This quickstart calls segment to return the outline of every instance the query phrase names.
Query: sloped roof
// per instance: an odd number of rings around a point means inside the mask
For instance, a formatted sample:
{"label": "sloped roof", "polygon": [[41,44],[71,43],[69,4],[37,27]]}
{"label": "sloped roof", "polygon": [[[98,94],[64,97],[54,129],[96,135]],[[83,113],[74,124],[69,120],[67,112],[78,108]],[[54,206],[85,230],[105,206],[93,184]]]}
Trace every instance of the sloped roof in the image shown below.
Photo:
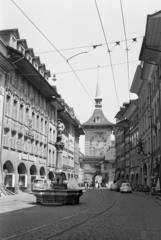
{"label": "sloped roof", "polygon": [[[112,123],[108,120],[106,118],[104,115],[104,114],[101,108],[96,108],[93,113],[93,114],[90,119],[86,122],[82,124],[82,127],[91,126],[113,126],[116,125]],[[96,117],[100,117],[100,122],[94,122],[94,120]]]}

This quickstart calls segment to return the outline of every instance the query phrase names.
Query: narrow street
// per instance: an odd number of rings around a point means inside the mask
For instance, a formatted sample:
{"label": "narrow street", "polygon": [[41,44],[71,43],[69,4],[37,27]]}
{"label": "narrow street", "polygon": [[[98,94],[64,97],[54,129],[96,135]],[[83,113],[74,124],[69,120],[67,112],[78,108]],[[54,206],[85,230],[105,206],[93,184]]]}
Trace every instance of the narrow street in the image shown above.
{"label": "narrow street", "polygon": [[[44,207],[36,204],[34,195],[15,196],[17,198],[9,201],[3,199],[0,203],[1,209],[7,209],[7,205],[10,210],[0,214],[0,240],[18,239],[17,240],[23,239],[24,240],[49,239],[90,240],[106,239],[113,240],[143,240],[160,240],[161,232],[161,203],[155,199],[140,193],[134,192],[131,194],[122,194],[118,192],[112,192],[106,189],[102,189],[98,190],[88,189],[81,198],[80,204],[72,206],[71,205],[60,207]],[[15,210],[16,203],[20,210]]]}

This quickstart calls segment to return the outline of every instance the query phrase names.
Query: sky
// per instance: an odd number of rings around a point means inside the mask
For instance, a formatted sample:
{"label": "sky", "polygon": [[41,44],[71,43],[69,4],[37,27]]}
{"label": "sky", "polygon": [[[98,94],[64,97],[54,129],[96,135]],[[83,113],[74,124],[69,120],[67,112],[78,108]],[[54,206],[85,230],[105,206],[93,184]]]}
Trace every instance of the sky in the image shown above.
{"label": "sky", "polygon": [[[52,85],[56,85],[58,92],[68,105],[73,108],[76,116],[80,123],[86,122],[91,116],[94,110],[94,100],[96,92],[96,88],[97,78],[99,78],[102,98],[102,109],[107,119],[115,124],[115,116],[119,110],[123,103],[135,98],[134,94],[130,94],[129,90],[134,77],[137,65],[139,65],[139,57],[142,41],[145,31],[147,16],[161,10],[161,0],[59,0],[0,0],[0,30],[18,28],[21,39],[26,39],[29,48],[33,48],[35,55],[40,57],[40,61],[46,65],[46,69],[51,71],[51,77],[48,82]],[[80,139],[80,149],[84,154],[84,135]],[[51,80],[56,73],[56,81]],[[129,49],[127,53],[126,47]],[[127,58],[129,63],[127,65]]]}

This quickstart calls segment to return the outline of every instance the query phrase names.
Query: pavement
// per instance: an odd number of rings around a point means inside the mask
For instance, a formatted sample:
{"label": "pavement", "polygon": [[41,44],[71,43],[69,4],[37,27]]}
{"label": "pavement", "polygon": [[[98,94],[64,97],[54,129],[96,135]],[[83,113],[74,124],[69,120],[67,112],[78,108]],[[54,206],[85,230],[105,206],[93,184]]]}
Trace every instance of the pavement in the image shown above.
{"label": "pavement", "polygon": [[36,199],[34,195],[32,194],[24,193],[19,194],[11,195],[0,197],[0,214],[5,213],[22,209],[33,207],[35,206],[35,199]]}
{"label": "pavement", "polygon": [[[19,196],[11,196],[4,199],[0,199],[0,206],[7,204],[12,205],[17,201],[20,205],[20,209],[15,211],[11,207],[11,210],[0,214],[0,240],[8,240],[12,239],[21,240],[45,240],[97,240],[161,240],[161,209],[160,200],[140,192],[133,192],[132,194],[115,192],[104,189],[95,190],[91,189],[87,189],[81,197],[80,204],[72,206],[71,205],[67,205],[60,207],[45,207],[35,204],[35,197],[31,194],[26,194]],[[22,208],[22,204],[26,204],[27,208]]]}

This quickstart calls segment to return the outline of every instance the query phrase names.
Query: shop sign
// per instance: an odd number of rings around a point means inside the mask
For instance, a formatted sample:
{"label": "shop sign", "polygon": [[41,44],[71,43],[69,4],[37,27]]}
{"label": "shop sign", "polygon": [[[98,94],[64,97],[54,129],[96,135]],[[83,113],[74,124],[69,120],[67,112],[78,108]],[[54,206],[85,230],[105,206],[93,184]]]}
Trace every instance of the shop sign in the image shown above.
{"label": "shop sign", "polygon": [[34,156],[30,155],[29,156],[29,161],[34,162]]}
{"label": "shop sign", "polygon": [[45,165],[46,163],[46,162],[40,159],[39,162],[41,164]]}
{"label": "shop sign", "polygon": [[28,158],[28,155],[26,154],[22,154],[21,158],[22,160],[26,160],[27,162]]}

